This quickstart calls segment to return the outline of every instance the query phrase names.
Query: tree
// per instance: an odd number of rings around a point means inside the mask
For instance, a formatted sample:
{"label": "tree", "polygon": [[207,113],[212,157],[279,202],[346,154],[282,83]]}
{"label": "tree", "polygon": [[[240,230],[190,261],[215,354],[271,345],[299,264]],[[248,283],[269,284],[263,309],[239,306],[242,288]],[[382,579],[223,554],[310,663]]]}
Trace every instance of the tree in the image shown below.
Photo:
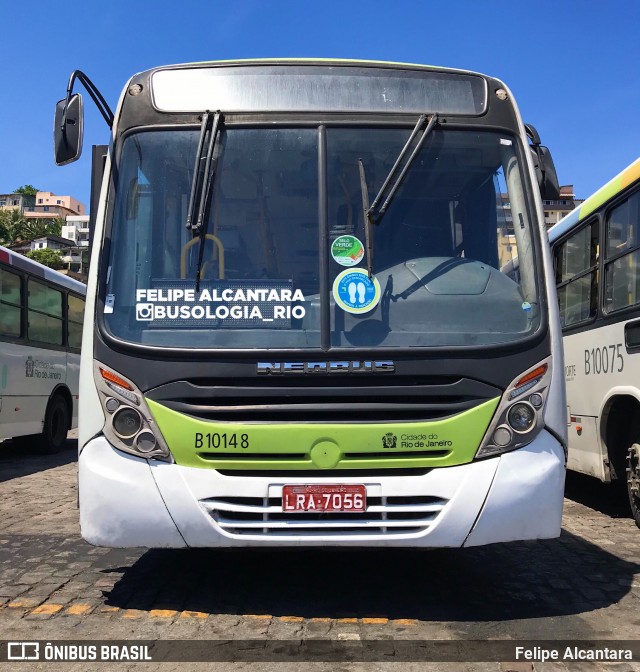
{"label": "tree", "polygon": [[27,227],[27,223],[26,219],[21,212],[17,209],[0,210],[0,244],[5,245],[10,245],[17,241],[26,239],[25,232]]}
{"label": "tree", "polygon": [[40,190],[31,185],[24,185],[16,189],[14,193],[19,194],[26,195],[35,196]]}
{"label": "tree", "polygon": [[48,226],[48,233],[54,235],[61,236],[62,231],[62,227],[66,225],[66,221],[64,217],[57,217],[49,221]]}
{"label": "tree", "polygon": [[62,229],[65,223],[65,219],[61,217],[43,218],[26,217],[17,209],[6,210],[0,211],[0,244],[5,245],[10,245],[19,241],[30,241],[48,235],[53,235],[60,236]]}
{"label": "tree", "polygon": [[26,256],[44,265],[56,270],[64,268],[64,264],[61,259],[59,252],[52,249],[44,248],[29,251]]}
{"label": "tree", "polygon": [[47,235],[53,235],[60,236],[62,231],[62,226],[64,226],[66,222],[63,217],[47,218],[27,218],[27,225],[25,229],[26,237],[30,240]]}

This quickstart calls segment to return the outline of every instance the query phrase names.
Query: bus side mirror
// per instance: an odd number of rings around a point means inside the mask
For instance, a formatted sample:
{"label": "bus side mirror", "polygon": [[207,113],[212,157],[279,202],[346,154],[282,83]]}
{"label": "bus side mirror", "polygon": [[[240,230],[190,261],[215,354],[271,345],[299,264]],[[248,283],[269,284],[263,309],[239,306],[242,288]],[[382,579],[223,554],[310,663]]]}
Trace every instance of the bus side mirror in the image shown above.
{"label": "bus side mirror", "polygon": [[83,139],[83,105],[81,95],[76,93],[69,98],[67,103],[67,98],[60,100],[56,105],[54,124],[54,148],[55,164],[64,165],[77,160],[81,156]]}
{"label": "bus side mirror", "polygon": [[540,145],[536,147],[531,147],[534,157],[534,164],[542,199],[547,200],[558,200],[560,196],[560,189],[554,163],[550,152],[547,147]]}
{"label": "bus side mirror", "polygon": [[525,124],[525,128],[531,144],[529,146],[532,153],[534,166],[541,195],[544,200],[558,200],[560,196],[560,189],[554,163],[550,152],[548,148],[540,144],[540,138],[538,133],[534,127],[529,124]]}

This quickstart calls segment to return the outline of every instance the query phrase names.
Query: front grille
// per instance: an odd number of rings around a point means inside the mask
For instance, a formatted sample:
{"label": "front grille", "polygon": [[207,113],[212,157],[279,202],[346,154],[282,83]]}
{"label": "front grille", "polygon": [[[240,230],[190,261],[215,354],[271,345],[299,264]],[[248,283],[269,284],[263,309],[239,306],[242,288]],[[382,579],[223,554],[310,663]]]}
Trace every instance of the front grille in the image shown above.
{"label": "front grille", "polygon": [[[318,469],[309,452],[272,453],[262,452],[225,453],[221,452],[205,452],[197,451],[198,456],[209,462],[219,471],[243,470],[241,475],[245,474],[244,469],[249,469],[259,463],[262,469],[261,476],[271,475],[280,468],[304,471],[310,470],[317,471]],[[397,451],[392,452],[381,450],[376,452],[343,452],[335,468],[353,470],[361,469],[366,465],[373,469],[376,464],[380,468],[401,468],[403,464],[422,469],[431,462],[419,462],[423,460],[433,460],[445,458],[451,454],[451,450],[420,450],[403,452]]]}
{"label": "front grille", "polygon": [[[418,375],[326,376],[311,374],[293,378],[264,376],[174,381],[149,391],[145,395],[177,463],[185,466],[214,469],[224,474],[274,476],[282,472],[319,475],[341,473],[354,476],[359,472],[375,473],[394,470],[417,470],[423,473],[433,468],[463,464],[471,461],[500,396],[500,389],[473,379]],[[466,413],[465,420],[456,419]]]}
{"label": "front grille", "polygon": [[175,411],[203,420],[214,422],[248,423],[252,422],[359,423],[417,422],[443,419],[459,414],[501,394],[495,387],[475,380],[445,376],[407,376],[383,374],[379,376],[330,376],[310,375],[298,377],[271,377],[230,380],[226,379],[178,381],[148,391],[147,396]]}
{"label": "front grille", "polygon": [[[245,469],[244,470],[215,468],[217,472],[223,475],[237,477],[237,476],[263,478],[267,477],[274,478],[291,478],[295,476],[308,476],[309,472],[305,470],[296,471],[295,469],[280,470],[274,469],[255,470]],[[366,469],[350,469],[348,473],[349,477],[368,477],[374,475],[388,475],[389,471],[388,467],[370,467]],[[410,468],[395,467],[393,470],[393,476],[423,476],[429,473],[431,469],[422,467]],[[335,470],[317,470],[312,473],[314,479],[335,480],[336,474]]]}
{"label": "front grille", "polygon": [[444,499],[426,496],[404,496],[400,497],[368,497],[367,510],[362,513],[317,513],[313,512],[295,513],[283,512],[281,497],[226,497],[201,500],[200,504],[214,522],[227,533],[234,536],[259,535],[273,537],[338,537],[368,535],[390,536],[422,533],[431,527],[448,502]]}

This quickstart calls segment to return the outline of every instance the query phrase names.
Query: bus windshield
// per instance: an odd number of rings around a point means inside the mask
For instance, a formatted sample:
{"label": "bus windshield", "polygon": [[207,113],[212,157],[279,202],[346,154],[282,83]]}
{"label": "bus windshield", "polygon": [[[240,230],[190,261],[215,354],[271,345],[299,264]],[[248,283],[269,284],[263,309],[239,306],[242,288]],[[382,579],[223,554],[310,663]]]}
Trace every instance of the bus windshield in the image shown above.
{"label": "bus windshield", "polygon": [[[434,129],[418,153],[382,221],[370,229],[372,254],[367,256],[360,163],[365,171],[369,203],[377,195],[412,128],[351,126],[311,128],[230,126],[223,128],[215,144],[214,168],[203,241],[185,226],[200,130],[196,129],[144,130],[126,136],[119,155],[111,237],[111,256],[105,274],[104,324],[111,335],[126,342],[166,348],[253,349],[355,347],[470,346],[511,343],[532,334],[541,323],[530,207],[523,184],[517,139],[494,131]],[[519,277],[500,271],[518,256]]]}

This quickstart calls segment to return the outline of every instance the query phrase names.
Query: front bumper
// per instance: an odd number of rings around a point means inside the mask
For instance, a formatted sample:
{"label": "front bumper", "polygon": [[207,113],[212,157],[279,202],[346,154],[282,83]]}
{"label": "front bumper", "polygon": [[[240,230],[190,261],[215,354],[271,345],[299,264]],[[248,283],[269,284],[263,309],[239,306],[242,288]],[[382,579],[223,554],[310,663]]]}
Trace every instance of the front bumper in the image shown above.
{"label": "front bumper", "polygon": [[[141,459],[116,451],[103,436],[89,441],[79,456],[80,492],[80,517],[82,536],[91,544],[113,547],[246,547],[250,546],[441,547],[475,546],[498,542],[557,537],[560,533],[565,470],[563,446],[549,433],[543,430],[530,445],[502,456],[458,466],[434,469],[421,476],[378,475],[364,477],[337,470],[330,478],[310,475],[264,476],[223,475],[216,471]],[[319,516],[317,520],[283,515],[279,501],[282,485],[299,483],[365,483],[371,505],[363,516]]]}

